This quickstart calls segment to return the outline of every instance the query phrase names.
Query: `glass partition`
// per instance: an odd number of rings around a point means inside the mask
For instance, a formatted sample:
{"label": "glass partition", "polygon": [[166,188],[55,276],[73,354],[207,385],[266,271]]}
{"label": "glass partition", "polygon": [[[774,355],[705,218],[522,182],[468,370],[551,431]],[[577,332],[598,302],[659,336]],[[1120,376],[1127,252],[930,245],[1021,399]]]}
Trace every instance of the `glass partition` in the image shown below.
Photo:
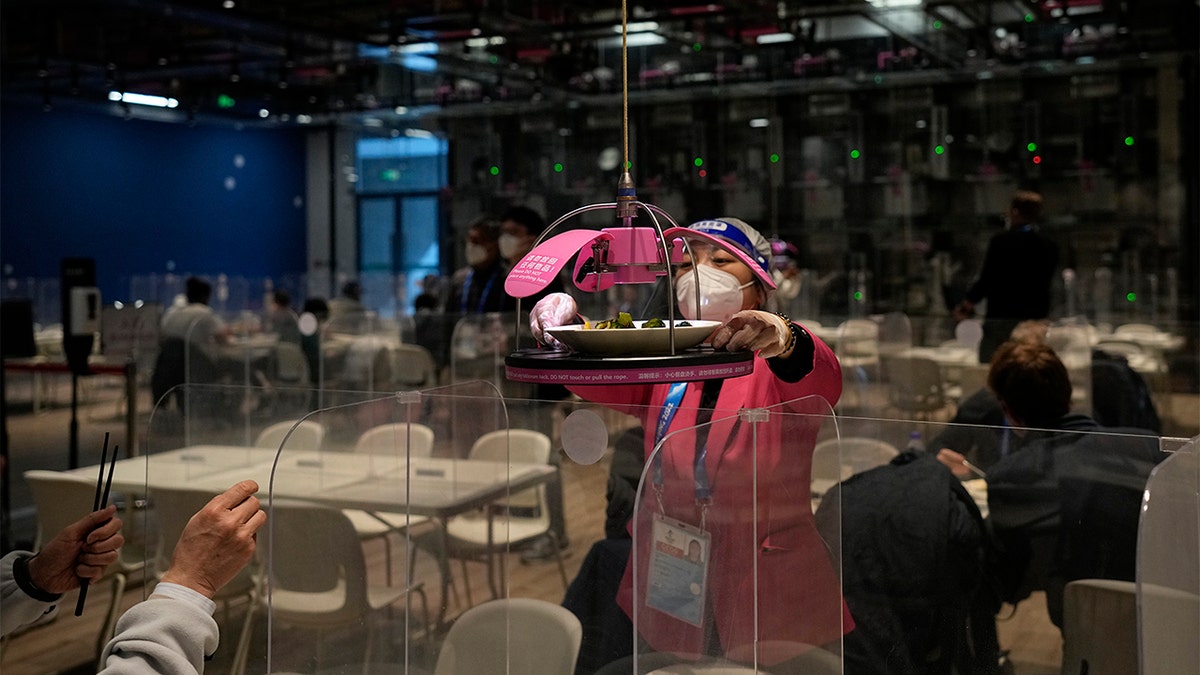
{"label": "glass partition", "polygon": [[[256,480],[271,525],[259,533],[259,558],[219,593],[217,618],[224,646],[209,667],[224,672],[362,672],[431,672],[457,639],[452,631],[499,598],[535,599],[568,609],[581,623],[578,672],[683,672],[703,661],[767,673],[828,672],[950,659],[961,672],[976,672],[1002,648],[1022,667],[1024,637],[994,618],[1013,614],[1012,605],[1044,615],[1049,645],[1072,644],[1071,607],[1062,594],[1067,581],[1093,577],[1132,580],[1143,489],[1150,495],[1142,522],[1141,586],[1168,589],[1141,597],[1143,640],[1194,640],[1195,556],[1196,475],[1194,448],[1162,454],[1158,437],[1106,432],[1070,421],[1052,431],[835,415],[821,399],[803,399],[766,409],[721,415],[653,441],[661,409],[626,404],[605,408],[575,395],[559,399],[509,398],[485,381],[462,384],[401,393],[335,392],[344,403],[290,415],[242,409],[246,388],[191,385],[186,412],[160,405],[151,416],[143,456],[119,461],[112,492],[127,495],[126,538],[146,544],[146,596],[167,564],[182,527],[214,495],[245,478]],[[527,621],[505,604],[503,642],[487,658],[511,664],[557,641],[544,632],[537,648],[520,647]],[[390,601],[378,610],[349,611],[339,598],[359,590]],[[543,534],[562,555],[528,561],[521,556]],[[694,469],[698,447],[703,447],[709,495],[698,498]],[[1155,577],[1145,555],[1154,549],[1164,572]],[[697,419],[704,411],[683,409],[679,419]],[[76,472],[95,480],[95,465]]]}
{"label": "glass partition", "polygon": [[1157,467],[1147,482],[1139,532],[1137,589],[1140,636],[1140,673],[1151,675],[1200,671],[1200,457],[1197,437],[1183,445]]}

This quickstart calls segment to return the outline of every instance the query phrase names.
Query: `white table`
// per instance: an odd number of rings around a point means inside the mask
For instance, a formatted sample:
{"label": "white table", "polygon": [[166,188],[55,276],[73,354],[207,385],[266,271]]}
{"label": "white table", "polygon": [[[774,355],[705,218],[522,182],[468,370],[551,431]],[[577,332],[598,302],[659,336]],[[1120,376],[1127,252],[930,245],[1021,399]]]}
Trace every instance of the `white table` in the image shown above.
{"label": "white table", "polygon": [[[335,507],[385,512],[405,512],[442,521],[543,483],[555,474],[551,465],[440,458],[411,458],[379,454],[308,451],[282,452],[264,448],[212,445],[197,445],[150,455],[119,460],[113,468],[112,491],[145,494],[157,488],[184,488],[210,491],[215,495],[244,479],[254,479],[260,486],[259,498],[266,502],[268,497],[302,499]],[[97,465],[71,471],[93,479],[97,474]],[[442,584],[443,598],[448,590],[449,578],[443,573]],[[444,603],[439,623],[444,617]]]}

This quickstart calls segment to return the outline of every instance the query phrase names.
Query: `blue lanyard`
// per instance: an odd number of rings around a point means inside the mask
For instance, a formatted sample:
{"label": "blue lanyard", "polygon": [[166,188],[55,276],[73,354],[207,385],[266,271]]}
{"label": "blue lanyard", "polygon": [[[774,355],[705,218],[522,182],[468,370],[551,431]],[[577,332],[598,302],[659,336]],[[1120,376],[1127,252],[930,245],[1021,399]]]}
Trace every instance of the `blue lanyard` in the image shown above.
{"label": "blue lanyard", "polygon": [[[686,382],[672,384],[661,410],[655,430],[655,446],[661,443],[677,411],[683,396],[688,386]],[[693,466],[694,472],[694,486],[696,500],[708,500],[712,494],[706,468],[707,442],[698,442],[695,453]],[[662,466],[662,450],[655,455],[653,467],[653,480],[655,485],[660,487],[663,483]]]}
{"label": "blue lanyard", "polygon": [[[481,291],[477,305],[476,313],[485,313],[485,304],[494,283],[499,274],[499,270],[497,267]],[[460,309],[463,313],[467,313],[467,306],[475,269],[468,271],[464,284],[460,302]]]}

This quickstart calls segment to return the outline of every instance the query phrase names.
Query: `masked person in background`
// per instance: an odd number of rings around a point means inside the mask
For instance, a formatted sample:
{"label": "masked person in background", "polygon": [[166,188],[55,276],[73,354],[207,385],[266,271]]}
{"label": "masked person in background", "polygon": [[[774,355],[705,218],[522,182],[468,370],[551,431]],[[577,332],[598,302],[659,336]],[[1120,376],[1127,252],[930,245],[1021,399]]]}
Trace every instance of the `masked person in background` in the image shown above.
{"label": "masked person in background", "polygon": [[457,270],[453,276],[451,293],[447,301],[446,313],[464,315],[515,310],[515,300],[506,294],[503,287],[507,271],[500,256],[498,241],[500,234],[499,226],[492,217],[484,216],[472,223],[467,233],[465,252],[466,266]]}
{"label": "masked person in background", "polygon": [[[647,499],[635,517],[638,589],[633,588],[634,565],[627,565],[617,601],[634,620],[637,630],[659,657],[691,659],[705,655],[720,655],[742,661],[752,661],[757,646],[759,661],[776,673],[792,672],[791,662],[813,646],[833,644],[853,625],[840,595],[838,579],[814,522],[810,499],[811,455],[824,415],[782,415],[777,412],[826,412],[839,400],[842,380],[839,363],[830,348],[786,317],[761,310],[776,285],[771,275],[771,246],[757,230],[735,217],[693,223],[687,236],[691,256],[677,270],[674,284],[680,310],[685,318],[722,321],[710,340],[715,350],[754,350],[753,373],[737,378],[678,383],[571,386],[580,397],[638,417],[646,430],[643,452],[654,467],[646,475],[658,500]],[[681,534],[705,541],[703,585],[660,576],[662,566],[651,562],[661,542],[662,523],[681,523]],[[545,329],[576,321],[576,306],[570,295],[553,294],[536,303],[530,317],[531,329],[540,342],[552,343]],[[743,423],[738,410],[777,406],[764,423]],[[674,584],[680,592],[660,603],[655,595]],[[651,454],[658,441],[670,435],[656,459]],[[689,588],[697,602],[684,602]]]}

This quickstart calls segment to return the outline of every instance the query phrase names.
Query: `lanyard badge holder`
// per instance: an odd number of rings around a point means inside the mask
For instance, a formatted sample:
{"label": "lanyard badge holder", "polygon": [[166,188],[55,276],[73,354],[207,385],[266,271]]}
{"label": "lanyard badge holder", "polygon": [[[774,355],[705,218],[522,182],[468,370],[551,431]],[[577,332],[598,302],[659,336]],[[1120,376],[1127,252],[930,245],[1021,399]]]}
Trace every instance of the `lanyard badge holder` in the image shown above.
{"label": "lanyard badge holder", "polygon": [[[661,450],[655,455],[653,467],[653,481],[659,507],[652,524],[652,540],[646,594],[646,605],[695,626],[702,626],[706,595],[706,583],[711,555],[711,537],[705,530],[705,518],[711,494],[704,462],[706,450],[698,447],[695,458],[695,486],[697,502],[701,514],[699,528],[667,516],[662,501],[663,480],[661,462]],[[662,441],[687,388],[687,383],[674,383],[671,388],[659,417],[655,432],[657,446]]]}

